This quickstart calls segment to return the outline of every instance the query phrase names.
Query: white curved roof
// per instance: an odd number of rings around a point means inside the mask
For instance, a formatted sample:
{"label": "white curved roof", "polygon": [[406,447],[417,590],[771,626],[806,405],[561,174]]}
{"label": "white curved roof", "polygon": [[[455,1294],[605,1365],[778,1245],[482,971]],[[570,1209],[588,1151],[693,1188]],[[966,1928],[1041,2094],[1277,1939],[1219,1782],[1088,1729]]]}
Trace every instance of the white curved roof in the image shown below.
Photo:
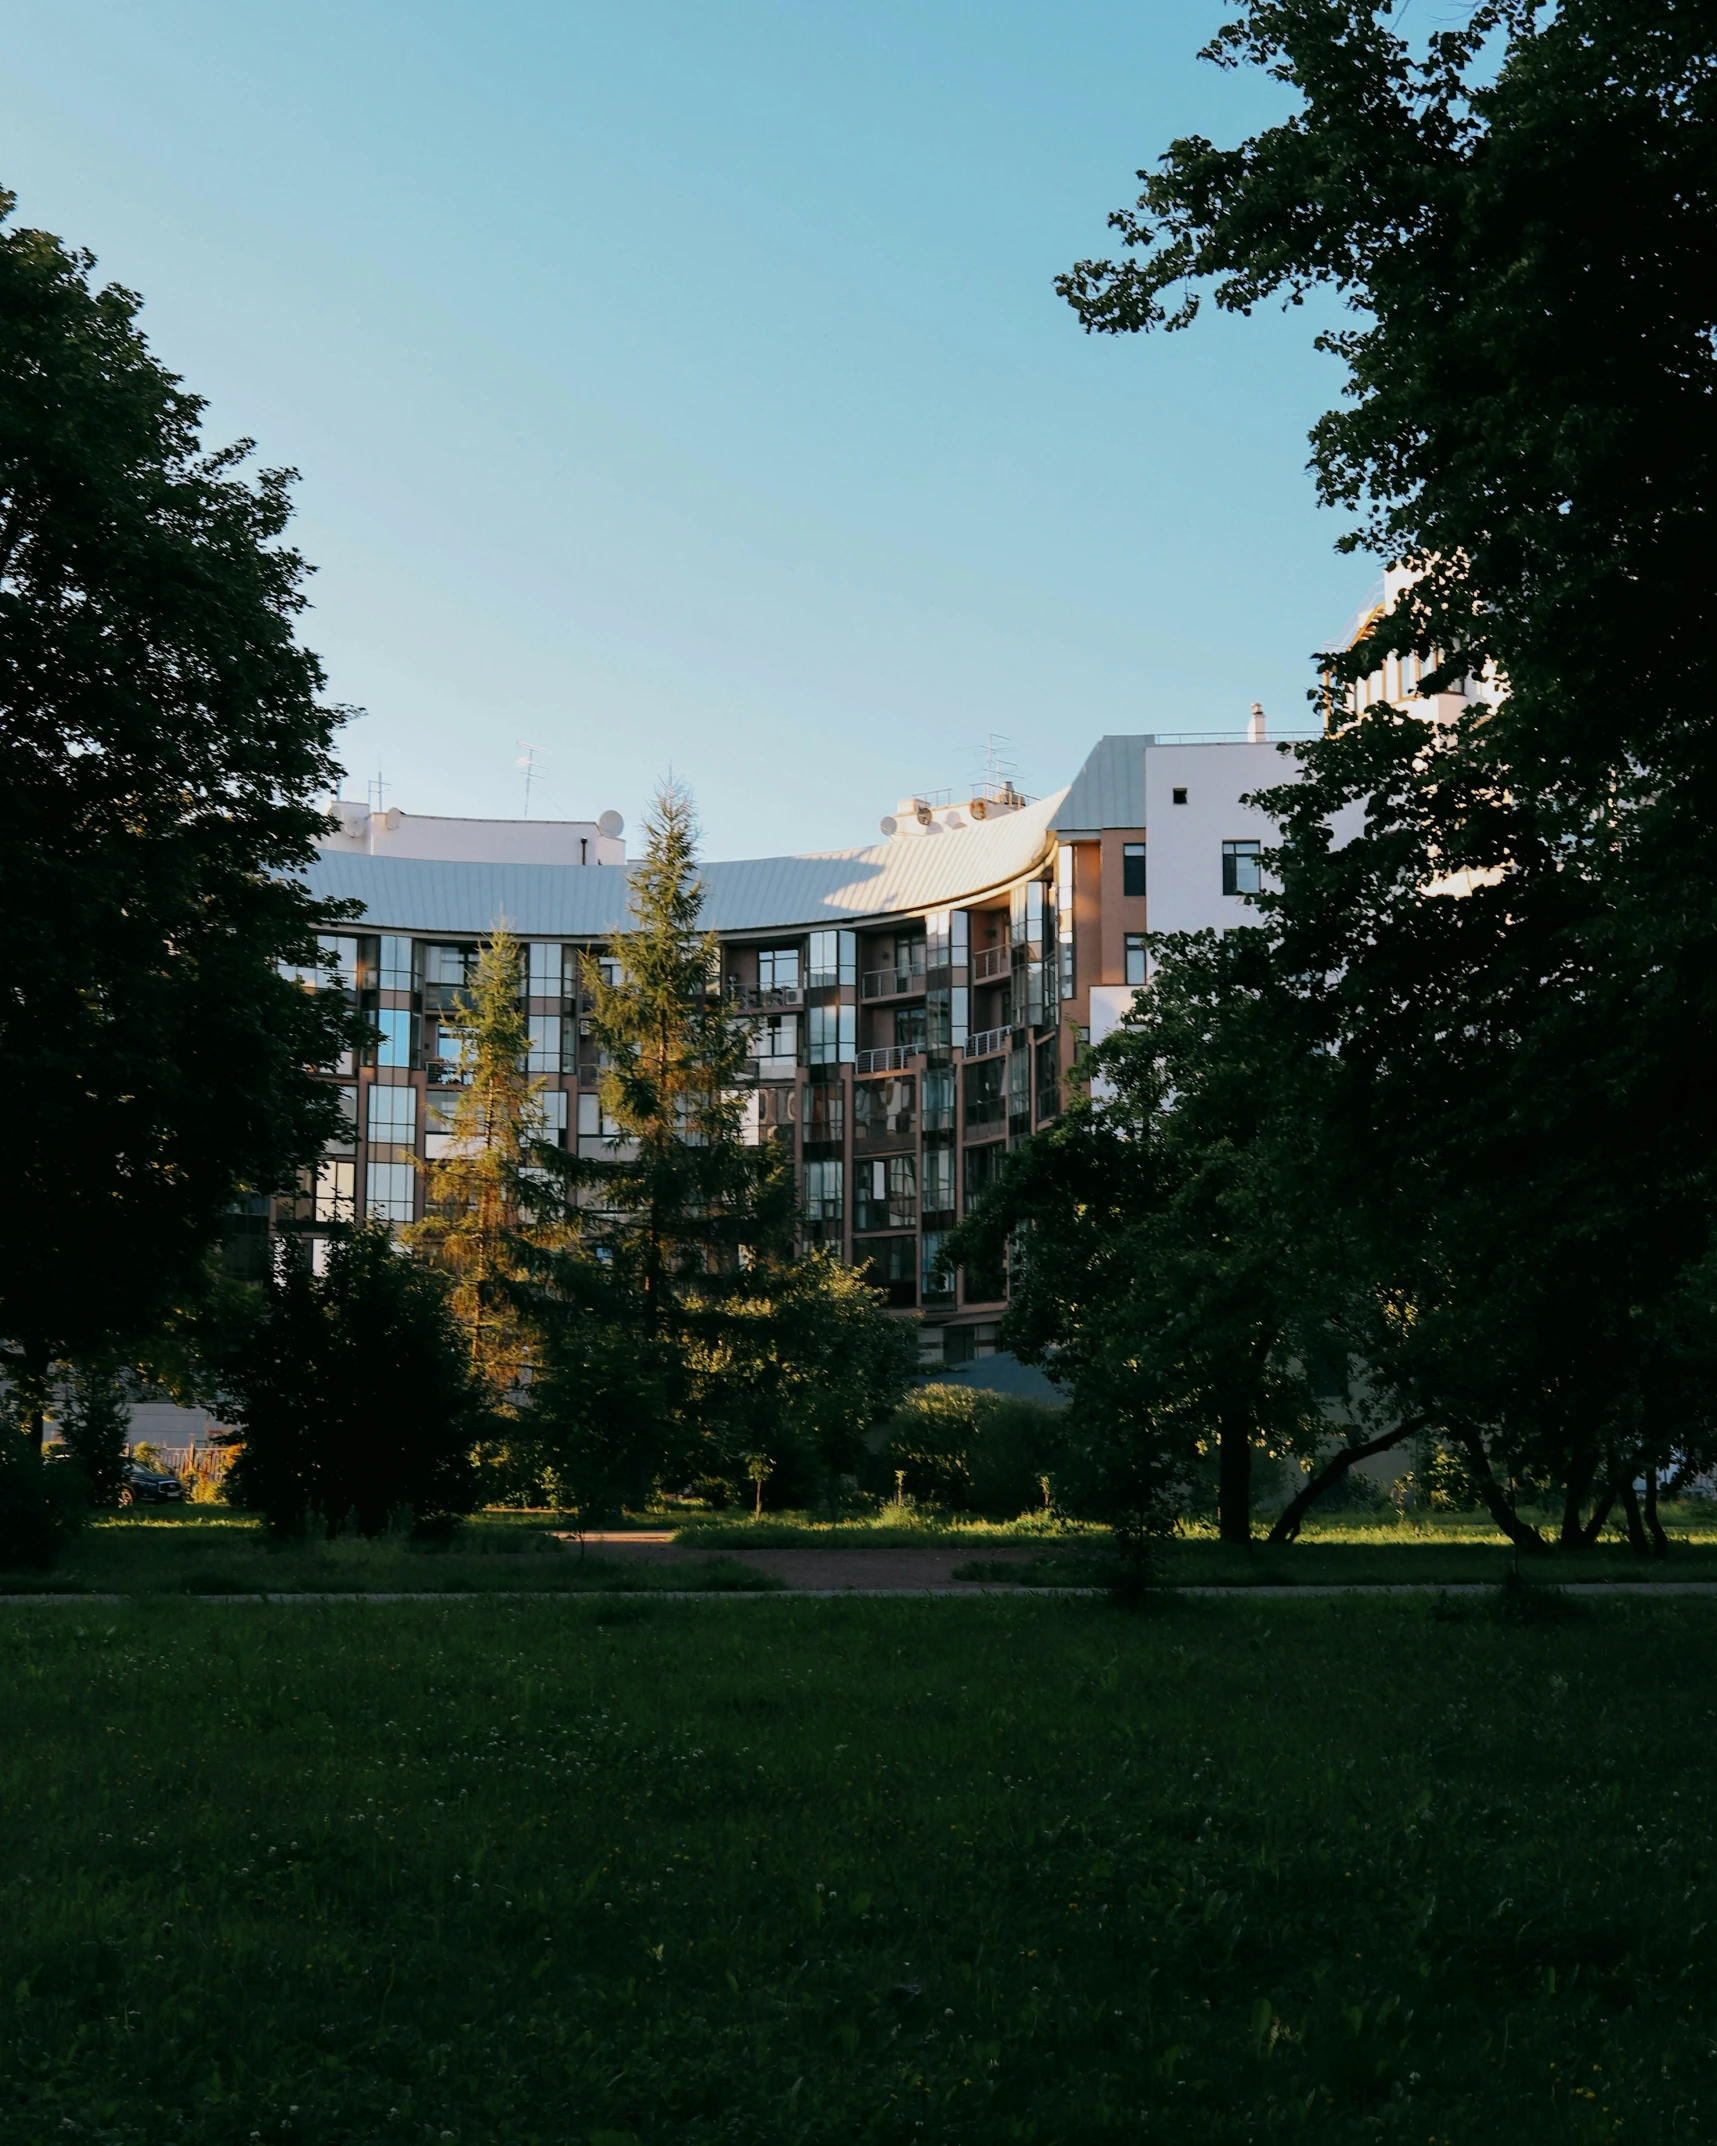
{"label": "white curved roof", "polygon": [[[958,829],[901,835],[863,849],[702,865],[705,927],[725,932],[812,929],[968,903],[1028,873],[1053,847],[1052,821],[1065,791],[1002,817]],[[430,861],[327,850],[303,875],[312,894],[358,901],[368,929],[424,935],[479,936],[501,921],[522,937],[600,937],[630,928],[626,868]]]}

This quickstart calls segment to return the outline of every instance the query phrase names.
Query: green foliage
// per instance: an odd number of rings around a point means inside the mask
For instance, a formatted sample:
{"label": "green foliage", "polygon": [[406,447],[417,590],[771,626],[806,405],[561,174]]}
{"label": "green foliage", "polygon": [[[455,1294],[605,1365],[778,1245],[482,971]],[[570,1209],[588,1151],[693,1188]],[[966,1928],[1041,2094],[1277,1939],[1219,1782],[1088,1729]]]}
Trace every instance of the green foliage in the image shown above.
{"label": "green foliage", "polygon": [[591,1040],[606,1059],[601,1102],[614,1131],[606,1157],[539,1149],[534,1159],[567,1200],[563,1234],[530,1250],[516,1300],[535,1334],[531,1407],[514,1441],[548,1491],[585,1517],[608,1516],[659,1480],[697,1484],[725,1499],[743,1496],[750,1454],[768,1456],[772,1499],[825,1493],[856,1464],[866,1430],[894,1406],[912,1375],[912,1332],[886,1314],[881,1296],[820,1249],[795,1258],[796,1207],[791,1169],[775,1144],[747,1145],[743,1130],[748,1028],[719,987],[718,941],[703,930],[690,801],[671,786],[657,797],[632,885],[635,928],[614,941],[617,978],[586,960]]}
{"label": "green foliage", "polygon": [[136,295],[91,284],[93,260],[38,230],[0,229],[0,782],[7,818],[0,873],[9,944],[0,1015],[0,1092],[12,1134],[12,1183],[0,1222],[0,1328],[9,1374],[41,1383],[51,1361],[145,1335],[169,1307],[202,1289],[207,1254],[236,1195],[290,1181],[334,1129],[338,1102],[305,1069],[329,1061],[357,1029],[337,993],[304,993],[277,973],[279,959],[314,961],[316,936],[339,912],[310,900],[294,873],[315,855],[316,797],[336,776],[330,745],[340,712],[321,703],[320,665],[294,638],[306,567],[280,539],[289,515],[290,471],[236,475],[250,443],[211,453],[199,438],[204,405],[158,364],[136,325]]}
{"label": "green foliage", "polygon": [[349,1526],[373,1536],[403,1513],[421,1529],[459,1516],[474,1502],[477,1484],[472,1451],[488,1428],[487,1393],[453,1314],[444,1278],[395,1250],[384,1227],[369,1225],[330,1242],[325,1273],[314,1275],[300,1240],[283,1241],[279,1270],[222,1339],[212,1373],[221,1413],[245,1438],[227,1480],[228,1499],[260,1512],[275,1533],[289,1537],[313,1523],[332,1535]]}
{"label": "green foliage", "polygon": [[1712,1605],[1611,1603],[1564,1626],[1438,1620],[1424,1602],[1205,1604],[1133,1620],[1086,1602],[603,1604],[14,1610],[0,1659],[0,1803],[31,1822],[28,1872],[8,1871],[0,1943],[0,2138],[6,2146],[84,2135],[224,2146],[255,2131],[332,2143],[452,2130],[461,2141],[630,2135],[646,2146],[1133,2140],[1219,2146],[1281,2132],[1342,2146],[1388,2138],[1556,2146],[1623,2135],[1659,2146],[1708,2131],[1709,2024],[1696,1993],[1717,1973],[1717,1825],[1706,1786],[1717,1752],[1708,1695]]}
{"label": "green foliage", "polygon": [[83,1524],[89,1502],[84,1479],[77,1466],[61,1458],[45,1458],[33,1431],[0,1421],[0,1571],[52,1570],[65,1546]]}
{"label": "green foliage", "polygon": [[891,1420],[881,1458],[892,1488],[894,1471],[902,1471],[906,1494],[956,1512],[970,1511],[1002,1518],[1046,1510],[1045,1477],[1054,1482],[1066,1453],[1066,1412],[1052,1405],[951,1382],[933,1382],[911,1393]]}
{"label": "green foliage", "polygon": [[541,1099],[544,1082],[527,1072],[528,1029],[523,1000],[522,948],[505,928],[496,928],[481,949],[469,993],[461,995],[461,1082],[445,1154],[427,1165],[426,1216],[407,1233],[411,1247],[431,1260],[452,1282],[450,1305],[466,1337],[471,1369],[487,1385],[492,1406],[512,1412],[530,1343],[520,1312],[520,1287],[534,1255],[560,1242],[559,1199],[532,1164],[547,1135]]}
{"label": "green foliage", "polygon": [[96,1358],[73,1365],[64,1376],[59,1425],[67,1452],[81,1471],[91,1506],[98,1509],[117,1508],[123,1487],[130,1413],[128,1383],[124,1372],[110,1359]]}
{"label": "green foliage", "polygon": [[[1700,1067],[1717,1039],[1710,960],[1717,896],[1702,862],[1717,792],[1710,740],[1714,656],[1704,614],[1717,406],[1712,188],[1717,86],[1704,19],[1633,0],[1488,5],[1435,32],[1360,0],[1256,0],[1210,47],[1218,62],[1265,67],[1296,108],[1237,150],[1178,140],[1118,225],[1136,258],[1080,264],[1062,286],[1091,329],[1184,326],[1204,285],[1229,309],[1332,290],[1352,317],[1319,339],[1346,367],[1345,402],[1313,431],[1313,464],[1324,500],[1359,516],[1347,539],[1409,569],[1406,590],[1351,649],[1328,654],[1330,734],[1298,752],[1304,780],[1260,796],[1284,831],[1255,967],[1281,1047],[1263,1074],[1299,1083],[1324,1192],[1364,1286],[1349,1299],[1355,1353],[1398,1416],[1443,1424],[1497,1522],[1537,1549],[1505,1486],[1542,1477],[1562,1488],[1561,1541],[1588,1544],[1637,1472],[1717,1455],[1717,1298],[1711,1242],[1717,1187]],[[1396,652],[1420,659],[1424,694],[1464,688],[1459,719],[1431,722],[1380,703],[1350,721],[1343,696]],[[1363,812],[1363,831],[1335,845],[1331,821]]]}

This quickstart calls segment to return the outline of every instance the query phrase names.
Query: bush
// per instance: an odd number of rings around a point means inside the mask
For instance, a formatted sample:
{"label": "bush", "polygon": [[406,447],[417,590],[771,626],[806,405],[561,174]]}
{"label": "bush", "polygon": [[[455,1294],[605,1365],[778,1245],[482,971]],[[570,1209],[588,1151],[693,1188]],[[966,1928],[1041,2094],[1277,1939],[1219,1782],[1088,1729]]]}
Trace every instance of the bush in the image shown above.
{"label": "bush", "polygon": [[886,1475],[885,1494],[894,1490],[894,1473],[901,1470],[908,1495],[949,1509],[1009,1518],[1046,1505],[1044,1477],[1053,1477],[1064,1448],[1064,1411],[1052,1405],[951,1383],[932,1383],[909,1395],[891,1420],[879,1460]]}
{"label": "bush", "polygon": [[129,1400],[123,1375],[113,1364],[94,1360],[75,1364],[67,1375],[59,1428],[67,1450],[82,1472],[90,1505],[100,1510],[118,1507],[125,1479],[127,1434],[130,1420]]}
{"label": "bush", "polygon": [[317,1277],[296,1239],[283,1244],[281,1268],[231,1325],[220,1346],[221,1409],[245,1439],[224,1486],[229,1501],[259,1511],[275,1534],[296,1535],[314,1523],[331,1536],[351,1527],[366,1535],[380,1534],[404,1512],[420,1531],[445,1524],[472,1507],[478,1480],[472,1452],[489,1426],[485,1393],[451,1312],[444,1278],[396,1251],[385,1230],[368,1225],[330,1246],[326,1271]]}
{"label": "bush", "polygon": [[44,1458],[34,1436],[0,1424],[0,1570],[48,1570],[56,1563],[63,1545],[80,1529],[89,1497],[82,1473],[73,1460]]}

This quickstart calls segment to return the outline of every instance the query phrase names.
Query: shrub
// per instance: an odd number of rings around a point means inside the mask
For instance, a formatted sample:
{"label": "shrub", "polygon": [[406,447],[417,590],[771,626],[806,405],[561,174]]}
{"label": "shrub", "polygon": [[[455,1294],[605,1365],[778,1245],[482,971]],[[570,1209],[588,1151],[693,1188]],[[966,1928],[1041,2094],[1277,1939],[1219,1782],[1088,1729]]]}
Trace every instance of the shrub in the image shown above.
{"label": "shrub", "polygon": [[34,1436],[0,1424],[0,1570],[47,1570],[55,1564],[62,1548],[81,1525],[87,1505],[87,1492],[81,1471],[69,1460],[44,1458]]}
{"label": "shrub", "polygon": [[293,1239],[283,1245],[281,1267],[223,1338],[220,1371],[222,1412],[245,1439],[224,1486],[230,1502],[259,1510],[274,1533],[290,1536],[315,1523],[332,1536],[348,1528],[379,1535],[403,1510],[421,1532],[471,1509],[478,1480],[472,1452],[489,1425],[485,1391],[451,1311],[444,1277],[396,1251],[384,1229],[367,1225],[331,1245],[325,1273],[313,1275],[303,1247]]}
{"label": "shrub", "polygon": [[82,1472],[90,1505],[100,1510],[118,1507],[125,1477],[129,1404],[124,1377],[111,1363],[91,1360],[73,1365],[66,1381],[59,1428],[68,1453]]}
{"label": "shrub", "polygon": [[1046,1504],[1043,1479],[1054,1475],[1064,1444],[1064,1412],[1053,1405],[989,1392],[959,1384],[938,1382],[922,1387],[907,1397],[890,1422],[880,1458],[891,1491],[895,1470],[901,1471],[908,1494],[955,1511],[970,1511],[1010,1518]]}

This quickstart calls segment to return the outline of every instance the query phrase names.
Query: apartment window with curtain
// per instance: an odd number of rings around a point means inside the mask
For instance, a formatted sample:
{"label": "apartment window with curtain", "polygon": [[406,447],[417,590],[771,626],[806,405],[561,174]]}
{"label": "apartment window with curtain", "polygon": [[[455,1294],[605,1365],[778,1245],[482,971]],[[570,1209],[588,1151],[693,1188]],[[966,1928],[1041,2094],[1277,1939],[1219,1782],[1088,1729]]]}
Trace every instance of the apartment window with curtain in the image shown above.
{"label": "apartment window with curtain", "polygon": [[1124,980],[1129,985],[1143,985],[1147,979],[1146,934],[1132,933],[1124,936]]}

